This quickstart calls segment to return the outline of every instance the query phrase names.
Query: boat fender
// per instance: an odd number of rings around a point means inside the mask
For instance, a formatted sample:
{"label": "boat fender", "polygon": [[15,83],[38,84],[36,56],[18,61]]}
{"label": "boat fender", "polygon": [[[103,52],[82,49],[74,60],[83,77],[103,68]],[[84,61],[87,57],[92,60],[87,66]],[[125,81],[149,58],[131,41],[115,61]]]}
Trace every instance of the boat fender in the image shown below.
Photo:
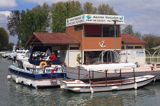
{"label": "boat fender", "polygon": [[11,75],[7,75],[7,79],[11,79]]}
{"label": "boat fender", "polygon": [[137,83],[134,84],[134,88],[136,91],[137,87]]}
{"label": "boat fender", "polygon": [[93,86],[90,86],[90,90],[93,95],[94,91],[92,87]]}
{"label": "boat fender", "polygon": [[44,68],[43,69],[47,66],[47,63],[44,61],[40,62],[40,68]]}
{"label": "boat fender", "polygon": [[19,79],[17,77],[15,80],[16,83],[19,83]]}
{"label": "boat fender", "polygon": [[26,84],[30,86],[32,86],[31,82],[27,81]]}

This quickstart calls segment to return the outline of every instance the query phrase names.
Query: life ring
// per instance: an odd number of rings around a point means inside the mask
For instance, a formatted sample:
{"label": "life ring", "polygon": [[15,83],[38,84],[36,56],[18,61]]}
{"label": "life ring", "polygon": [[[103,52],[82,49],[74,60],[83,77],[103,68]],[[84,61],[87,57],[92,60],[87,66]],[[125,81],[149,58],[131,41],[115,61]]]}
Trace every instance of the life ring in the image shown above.
{"label": "life ring", "polygon": [[40,68],[45,68],[47,65],[48,64],[44,61],[43,61],[41,62],[40,63]]}

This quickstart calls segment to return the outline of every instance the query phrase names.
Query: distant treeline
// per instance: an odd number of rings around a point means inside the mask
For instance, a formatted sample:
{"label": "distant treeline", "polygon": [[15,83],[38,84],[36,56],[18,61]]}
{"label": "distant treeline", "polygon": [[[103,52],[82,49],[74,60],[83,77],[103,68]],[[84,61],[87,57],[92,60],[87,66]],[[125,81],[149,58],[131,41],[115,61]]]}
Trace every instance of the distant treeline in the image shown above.
{"label": "distant treeline", "polygon": [[0,27],[0,50],[11,50],[13,46],[13,44],[11,43],[9,43],[9,36],[7,32],[4,28]]}

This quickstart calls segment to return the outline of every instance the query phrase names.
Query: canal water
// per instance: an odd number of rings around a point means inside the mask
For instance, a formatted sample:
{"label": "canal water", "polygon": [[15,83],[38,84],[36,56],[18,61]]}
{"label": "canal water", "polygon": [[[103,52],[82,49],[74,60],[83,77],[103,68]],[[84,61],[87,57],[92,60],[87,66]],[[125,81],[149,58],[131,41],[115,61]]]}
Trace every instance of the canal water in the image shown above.
{"label": "canal water", "polygon": [[0,106],[160,106],[160,82],[157,82],[149,84],[149,85],[144,87],[137,90],[131,90],[108,92],[96,93],[92,94],[88,93],[82,93],[82,94],[70,92],[65,92],[62,90],[58,88],[38,89],[38,90],[21,85],[15,84],[14,82],[10,81],[7,80],[8,68],[9,64],[11,64],[11,62],[7,60],[0,58]]}

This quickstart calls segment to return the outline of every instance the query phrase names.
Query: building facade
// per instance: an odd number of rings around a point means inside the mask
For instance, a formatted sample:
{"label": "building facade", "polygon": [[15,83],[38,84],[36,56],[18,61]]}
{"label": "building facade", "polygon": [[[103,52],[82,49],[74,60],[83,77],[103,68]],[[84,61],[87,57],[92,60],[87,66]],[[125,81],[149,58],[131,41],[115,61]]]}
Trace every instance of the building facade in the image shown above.
{"label": "building facade", "polygon": [[[123,61],[127,59],[123,59],[119,56],[125,57],[124,56],[119,54],[125,54],[123,53],[122,53],[121,49],[126,50],[129,46],[133,45],[130,43],[126,43],[126,39],[123,39],[123,36],[121,36],[120,31],[120,25],[124,24],[124,18],[123,16],[113,15],[104,15],[88,14],[84,14],[82,15],[70,18],[66,20],[66,32],[64,33],[34,33],[30,40],[27,43],[27,45],[35,45],[52,46],[53,50],[57,50],[61,61],[64,61],[67,66],[70,67],[74,67],[79,65],[80,64],[93,64],[106,63],[125,62]],[[134,48],[136,48],[140,46],[138,44],[137,47],[134,43]]]}

